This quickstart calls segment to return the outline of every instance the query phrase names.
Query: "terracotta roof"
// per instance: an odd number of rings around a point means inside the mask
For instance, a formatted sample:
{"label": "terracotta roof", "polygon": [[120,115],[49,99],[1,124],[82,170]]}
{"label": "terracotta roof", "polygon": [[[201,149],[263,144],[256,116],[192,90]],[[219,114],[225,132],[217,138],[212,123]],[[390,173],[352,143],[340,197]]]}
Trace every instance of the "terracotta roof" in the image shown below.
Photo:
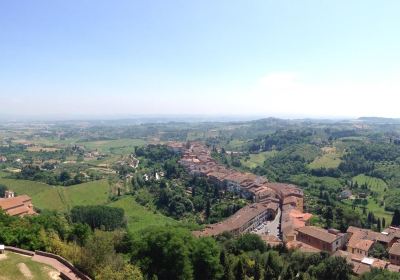
{"label": "terracotta roof", "polygon": [[394,272],[400,272],[400,266],[395,265],[391,264],[390,263],[387,267],[388,270]]}
{"label": "terracotta roof", "polygon": [[322,251],[309,245],[305,243],[298,241],[292,240],[294,241],[288,241],[286,245],[288,249],[296,249],[302,251],[300,252],[311,253],[317,253]]}
{"label": "terracotta roof", "polygon": [[371,240],[366,239],[362,239],[357,235],[359,234],[354,234],[350,239],[348,243],[348,246],[353,248],[368,252],[371,248],[375,242]]}
{"label": "terracotta roof", "polygon": [[196,236],[215,236],[220,234],[226,231],[233,231],[238,229],[246,223],[251,220],[255,217],[270,209],[277,212],[279,205],[275,203],[254,203],[243,208],[238,211],[227,219],[219,223],[209,225],[202,231],[193,232]]}
{"label": "terracotta roof", "polygon": [[8,214],[12,216],[18,216],[27,214],[31,215],[36,213],[33,209],[33,206],[31,202],[31,198],[26,195],[22,195],[20,196],[9,198],[1,198],[0,201],[0,208],[1,208]]}
{"label": "terracotta roof", "polygon": [[332,243],[338,239],[339,237],[335,235],[328,232],[328,231],[321,228],[316,227],[312,226],[304,226],[306,227],[298,228],[297,231],[302,233],[313,237],[328,243]]}
{"label": "terracotta roof", "polygon": [[355,274],[360,275],[361,275],[367,272],[371,271],[371,267],[369,265],[361,263],[353,263],[354,266],[353,271]]}
{"label": "terracotta roof", "polygon": [[395,255],[400,256],[400,243],[394,243],[390,249],[389,252],[389,254],[391,254]]}

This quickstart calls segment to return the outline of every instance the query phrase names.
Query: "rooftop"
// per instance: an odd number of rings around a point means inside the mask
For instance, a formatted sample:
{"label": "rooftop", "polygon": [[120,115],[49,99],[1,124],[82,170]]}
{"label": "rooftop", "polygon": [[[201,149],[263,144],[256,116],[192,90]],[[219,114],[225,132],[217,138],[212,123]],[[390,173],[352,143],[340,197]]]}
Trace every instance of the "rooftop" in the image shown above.
{"label": "rooftop", "polygon": [[304,226],[306,227],[298,228],[297,231],[299,232],[318,239],[328,243],[332,243],[338,239],[338,236],[328,232],[327,230],[313,226]]}
{"label": "rooftop", "polygon": [[389,254],[397,255],[400,256],[400,244],[398,241],[396,244],[395,242],[391,248],[390,247]]}

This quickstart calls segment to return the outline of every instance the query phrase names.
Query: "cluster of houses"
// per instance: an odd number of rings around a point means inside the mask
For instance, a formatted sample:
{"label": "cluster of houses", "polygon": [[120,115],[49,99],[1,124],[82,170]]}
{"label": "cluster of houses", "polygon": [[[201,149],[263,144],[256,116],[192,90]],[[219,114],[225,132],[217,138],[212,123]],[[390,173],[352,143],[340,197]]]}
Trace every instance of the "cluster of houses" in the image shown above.
{"label": "cluster of houses", "polygon": [[[292,241],[287,244],[289,248],[297,248],[304,251],[313,252],[326,251],[336,256],[344,257],[347,261],[353,265],[353,272],[358,275],[370,271],[374,268],[381,269],[387,269],[394,272],[400,272],[400,228],[390,227],[381,232],[375,232],[371,230],[359,228],[351,226],[348,228],[346,233],[342,233],[337,230],[333,229],[326,230],[318,227],[310,226],[297,229],[296,240]],[[389,254],[389,260],[378,259],[371,256],[373,249],[376,244],[381,244]]]}
{"label": "cluster of houses", "polygon": [[[271,183],[266,179],[253,174],[240,172],[226,167],[216,162],[211,156],[209,149],[201,143],[194,143],[186,144],[174,142],[167,145],[172,149],[182,154],[181,163],[191,175],[203,176],[219,186],[253,201],[253,203],[241,209],[224,221],[206,226],[203,230],[193,232],[197,236],[216,236],[226,232],[238,235],[242,233],[251,232],[265,221],[272,220],[280,211],[280,229],[282,236],[280,242],[284,242],[288,248],[309,252],[327,251],[333,255],[343,257],[353,265],[353,271],[356,275],[360,275],[374,268],[386,269],[396,272],[400,272],[400,228],[390,227],[379,233],[371,230],[353,227],[349,227],[345,234],[335,229],[325,229],[309,225],[309,221],[312,215],[308,213],[303,213],[303,191],[296,186],[291,184]],[[380,244],[389,252],[389,260],[376,259],[370,255],[376,243]],[[277,242],[267,236],[262,236],[263,240]]]}
{"label": "cluster of houses", "polygon": [[174,142],[167,145],[172,149],[183,154],[180,163],[188,172],[194,176],[202,176],[208,179],[212,183],[217,185],[221,188],[239,195],[252,201],[253,203],[243,208],[227,219],[219,223],[208,225],[204,230],[193,233],[198,236],[216,236],[223,232],[228,231],[234,234],[240,234],[246,232],[250,232],[266,221],[275,219],[278,212],[281,213],[281,230],[283,241],[294,240],[297,228],[304,227],[313,215],[307,213],[303,213],[303,192],[296,185],[277,183],[272,183],[263,177],[248,173],[241,172],[228,168],[214,160],[209,149],[201,143],[192,143],[188,144]]}

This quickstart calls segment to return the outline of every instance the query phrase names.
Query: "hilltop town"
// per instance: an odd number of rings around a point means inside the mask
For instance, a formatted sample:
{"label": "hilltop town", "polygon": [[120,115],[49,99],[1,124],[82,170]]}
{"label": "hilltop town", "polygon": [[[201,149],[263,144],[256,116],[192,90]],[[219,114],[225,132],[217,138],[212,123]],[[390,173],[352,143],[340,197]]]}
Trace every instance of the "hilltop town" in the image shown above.
{"label": "hilltop town", "polygon": [[[325,251],[337,256],[344,257],[353,266],[353,270],[356,275],[361,275],[373,269],[387,269],[394,272],[400,272],[400,232],[400,228],[390,227],[380,232],[350,226],[344,234],[334,228],[326,229],[308,225],[313,214],[303,213],[304,197],[303,192],[297,185],[269,182],[266,178],[252,174],[229,169],[212,158],[210,150],[203,143],[178,143],[174,142],[167,145],[172,149],[182,154],[182,158],[179,162],[192,176],[202,176],[220,187],[235,193],[251,201],[251,203],[238,211],[227,219],[219,223],[207,225],[203,230],[192,232],[196,236],[217,236],[227,232],[237,235],[250,232],[260,234],[267,243],[273,246],[284,243],[288,248],[300,250],[304,252],[316,252]],[[389,261],[374,258],[369,255],[375,244],[382,244],[389,253]],[[279,222],[273,223],[275,230],[271,228],[261,234],[260,230],[264,227],[272,224],[274,220]],[[278,233],[275,237],[271,232]]]}
{"label": "hilltop town", "polygon": [[[263,275],[264,279],[291,279],[298,274],[307,279],[346,280],[374,275],[379,268],[379,275],[399,275],[400,214],[398,210],[398,175],[400,148],[397,136],[381,133],[387,126],[370,124],[360,125],[358,121],[338,123],[288,121],[270,119],[241,123],[114,125],[101,127],[97,124],[39,124],[35,126],[0,126],[0,242],[11,262],[14,258],[10,248],[28,249],[35,263],[37,251],[54,254],[78,266],[81,272],[92,278],[107,274],[111,269],[114,273],[138,271],[150,279],[154,274],[161,279],[185,279],[179,265],[172,271],[171,265],[183,260],[189,267],[187,279],[202,279],[203,256],[210,256],[207,279],[220,279],[224,268],[224,275],[236,274],[255,279],[255,275]],[[103,244],[108,244],[109,257],[120,261],[106,265],[110,258],[104,254]],[[97,255],[96,264],[87,263],[90,255]],[[155,258],[151,248],[166,255]],[[157,266],[160,260],[171,260],[167,265]],[[151,264],[140,263],[143,258],[152,260]],[[174,255],[176,247],[183,251],[179,256]],[[331,273],[332,266],[342,273]],[[114,238],[118,243],[102,242]],[[298,260],[304,260],[308,265],[298,264]],[[0,267],[9,263],[0,261]]]}

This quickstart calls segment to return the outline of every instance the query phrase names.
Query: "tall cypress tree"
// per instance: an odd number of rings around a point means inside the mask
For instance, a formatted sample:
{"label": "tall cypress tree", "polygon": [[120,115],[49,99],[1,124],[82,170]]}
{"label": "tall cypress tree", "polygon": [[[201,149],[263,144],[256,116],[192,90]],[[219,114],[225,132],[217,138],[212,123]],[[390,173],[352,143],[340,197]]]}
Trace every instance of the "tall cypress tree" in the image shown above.
{"label": "tall cypress tree", "polygon": [[242,259],[239,259],[239,260],[236,266],[235,271],[235,279],[238,280],[245,280],[246,276],[244,268],[244,265]]}
{"label": "tall cypress tree", "polygon": [[381,232],[382,228],[381,225],[381,221],[379,217],[377,220],[377,228],[378,232]]}
{"label": "tall cypress tree", "polygon": [[400,212],[397,208],[394,212],[394,215],[393,216],[391,225],[394,226],[399,226],[400,224]]}

